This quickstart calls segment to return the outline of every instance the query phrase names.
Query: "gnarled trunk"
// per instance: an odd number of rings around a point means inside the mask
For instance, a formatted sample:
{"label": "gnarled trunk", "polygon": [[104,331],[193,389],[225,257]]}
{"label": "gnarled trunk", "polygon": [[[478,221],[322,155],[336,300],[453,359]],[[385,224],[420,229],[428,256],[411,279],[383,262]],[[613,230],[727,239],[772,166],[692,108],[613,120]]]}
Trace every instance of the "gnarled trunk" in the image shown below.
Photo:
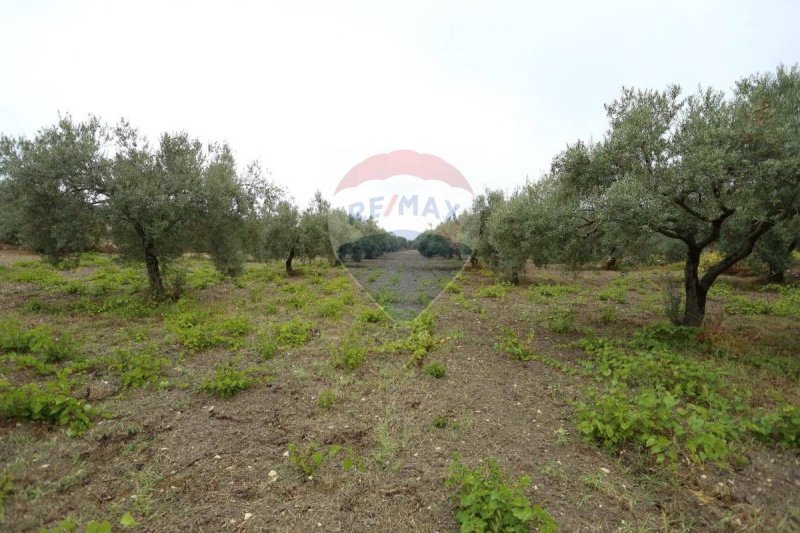
{"label": "gnarled trunk", "polygon": [[153,243],[151,241],[145,244],[145,259],[150,287],[156,297],[162,297],[164,293],[164,288],[158,260]]}
{"label": "gnarled trunk", "polygon": [[290,250],[289,254],[285,262],[285,265],[287,274],[291,274],[293,273],[293,269],[292,264],[295,254],[295,249],[293,246]]}
{"label": "gnarled trunk", "polygon": [[701,250],[699,248],[689,247],[687,254],[685,265],[684,279],[685,285],[685,307],[683,320],[683,324],[687,326],[700,326],[704,319],[707,298],[708,288],[699,278],[698,274]]}

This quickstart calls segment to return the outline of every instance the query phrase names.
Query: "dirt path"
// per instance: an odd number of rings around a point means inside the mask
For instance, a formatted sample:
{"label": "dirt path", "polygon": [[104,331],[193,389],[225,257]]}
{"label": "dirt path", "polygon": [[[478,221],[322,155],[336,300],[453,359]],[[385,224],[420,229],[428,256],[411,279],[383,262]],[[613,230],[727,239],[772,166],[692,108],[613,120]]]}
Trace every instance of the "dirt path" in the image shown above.
{"label": "dirt path", "polygon": [[426,258],[414,250],[405,250],[386,254],[380,258],[358,262],[348,262],[346,266],[358,283],[395,318],[402,319],[413,318],[431,302],[464,266],[465,262],[457,259]]}

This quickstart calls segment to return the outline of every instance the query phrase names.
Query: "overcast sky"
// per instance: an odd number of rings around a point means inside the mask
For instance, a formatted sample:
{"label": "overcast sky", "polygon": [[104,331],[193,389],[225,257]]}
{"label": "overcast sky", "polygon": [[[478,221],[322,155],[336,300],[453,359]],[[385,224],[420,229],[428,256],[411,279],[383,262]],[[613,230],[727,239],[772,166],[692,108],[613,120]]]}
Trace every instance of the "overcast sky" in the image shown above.
{"label": "overcast sky", "polygon": [[303,204],[317,187],[329,196],[346,170],[370,155],[404,148],[436,154],[460,169],[477,191],[487,186],[510,188],[543,174],[555,154],[577,138],[600,138],[606,126],[603,104],[615,98],[622,86],[661,88],[675,81],[691,92],[700,84],[729,89],[738,77],[800,61],[800,1],[549,2],[411,2],[229,2],[49,2],[0,0],[0,133],[29,135],[67,111],[77,118],[96,113],[111,123],[124,116],[154,140],[163,131],[186,130],[205,141],[229,141],[242,164],[255,158]]}

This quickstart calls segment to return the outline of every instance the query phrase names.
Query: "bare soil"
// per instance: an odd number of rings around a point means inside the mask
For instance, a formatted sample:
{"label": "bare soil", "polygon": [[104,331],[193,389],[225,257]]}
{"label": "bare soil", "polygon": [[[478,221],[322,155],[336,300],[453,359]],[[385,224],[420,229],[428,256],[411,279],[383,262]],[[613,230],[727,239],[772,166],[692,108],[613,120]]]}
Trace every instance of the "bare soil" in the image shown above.
{"label": "bare soil", "polygon": [[[356,302],[338,318],[318,318],[312,302],[300,310],[281,305],[279,288],[291,283],[315,287],[309,266],[300,266],[300,275],[275,281],[220,284],[188,295],[216,311],[246,314],[259,329],[296,317],[314,320],[314,335],[304,347],[283,350],[266,364],[256,353],[257,331],[239,351],[216,348],[189,354],[166,329],[161,316],[133,319],[104,314],[42,314],[25,307],[34,298],[67,299],[26,283],[0,283],[0,311],[31,324],[46,323],[81,335],[86,358],[105,356],[120,348],[137,349],[153,345],[172,362],[165,376],[171,385],[119,390],[114,373],[100,369],[84,377],[88,386],[110,383],[111,391],[92,400],[109,414],[81,437],[69,438],[62,429],[12,421],[0,424],[0,464],[15,480],[1,528],[7,531],[36,531],[66,517],[115,520],[127,510],[140,522],[135,531],[304,531],[456,531],[453,492],[443,484],[454,455],[473,467],[492,457],[510,474],[533,476],[526,495],[553,515],[562,531],[672,531],[677,530],[800,531],[800,460],[795,452],[752,444],[749,464],[739,470],[697,465],[671,470],[654,467],[647,457],[611,455],[583,441],[576,432],[573,405],[592,384],[582,375],[573,376],[537,362],[514,361],[494,346],[501,326],[533,336],[537,351],[572,365],[586,355],[570,345],[583,333],[556,334],[543,322],[557,308],[575,311],[579,327],[616,338],[644,324],[661,321],[655,281],[662,271],[565,273],[556,268],[529,270],[526,283],[565,283],[581,286],[581,292],[564,301],[534,304],[525,297],[526,286],[515,287],[506,298],[477,298],[476,291],[495,282],[484,270],[464,269],[460,281],[464,295],[444,292],[432,304],[438,345],[424,360],[446,365],[446,377],[436,380],[407,365],[407,357],[382,353],[377,347],[406,333],[393,323],[370,325],[363,339],[370,349],[367,361],[353,372],[332,367],[331,351],[355,323],[359,312],[375,304],[356,286]],[[348,267],[358,281],[372,292],[385,286],[406,296],[422,291],[434,298],[461,265],[402,253]],[[760,323],[727,316],[716,326],[739,342],[754,338],[767,350],[798,350],[797,320],[766,317]],[[234,359],[268,366],[270,380],[225,400],[198,390],[217,363]],[[285,457],[290,443],[349,447],[360,467],[346,473],[338,460],[326,461],[310,480]],[[612,325],[598,319],[605,303],[595,296],[614,279],[626,275],[638,277]],[[751,380],[780,389],[797,388],[797,381],[754,367]],[[39,378],[4,366],[3,375],[15,385]],[[317,401],[326,388],[335,392],[336,402],[326,410]],[[14,252],[0,252],[0,264],[8,266],[21,257]],[[341,268],[330,268],[322,274],[325,281],[348,275]],[[723,317],[720,299],[711,299],[711,316]],[[410,298],[399,303],[400,314],[416,310]],[[277,315],[265,311],[267,302],[280,306]],[[469,309],[459,303],[459,295],[476,304]],[[446,428],[433,426],[438,417],[447,417]],[[384,271],[375,281],[366,280],[375,269]]]}

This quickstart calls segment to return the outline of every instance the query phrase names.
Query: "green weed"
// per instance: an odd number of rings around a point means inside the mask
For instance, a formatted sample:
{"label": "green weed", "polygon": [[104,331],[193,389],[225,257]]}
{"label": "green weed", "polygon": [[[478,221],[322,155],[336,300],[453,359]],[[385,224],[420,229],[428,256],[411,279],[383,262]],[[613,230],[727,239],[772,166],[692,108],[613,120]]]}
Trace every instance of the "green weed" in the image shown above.
{"label": "green weed", "polygon": [[408,353],[410,356],[409,365],[421,365],[426,354],[438,343],[432,334],[434,318],[430,312],[426,311],[421,313],[411,321],[411,332],[406,339],[394,342],[384,346],[384,350],[394,353]]}
{"label": "green weed", "polygon": [[118,351],[108,367],[120,373],[120,383],[123,388],[134,387],[141,387],[158,380],[163,370],[169,365],[170,361],[166,358],[157,356],[152,351],[137,353],[133,353],[125,351]]}
{"label": "green weed", "polygon": [[330,389],[324,389],[320,394],[317,401],[318,406],[323,409],[326,410],[330,409],[335,403],[337,398],[334,390]]}
{"label": "green weed", "polygon": [[755,418],[750,428],[761,440],[772,443],[776,443],[796,448],[800,446],[800,408],[796,405],[786,405],[778,407],[775,411],[763,414]]}
{"label": "green weed", "polygon": [[519,339],[513,331],[508,328],[503,328],[500,335],[498,336],[495,348],[503,350],[514,359],[521,361],[536,361],[556,369],[570,375],[577,375],[577,370],[571,366],[556,359],[541,355],[536,353],[527,346],[524,342]]}
{"label": "green weed", "polygon": [[624,287],[618,286],[611,286],[606,288],[598,293],[598,299],[602,301],[612,301],[619,304],[623,304],[626,303],[625,293],[626,291]]}
{"label": "green weed", "polygon": [[553,332],[561,334],[567,334],[577,331],[575,314],[568,309],[559,309],[548,317],[545,322],[546,326]]}
{"label": "green weed", "polygon": [[358,316],[358,321],[365,323],[382,323],[388,320],[388,316],[384,310],[379,308],[368,308],[361,312]]}
{"label": "green weed", "polygon": [[433,422],[433,426],[438,429],[443,429],[447,428],[450,423],[449,416],[441,415],[434,418]]}
{"label": "green weed", "polygon": [[350,370],[354,370],[363,364],[366,358],[367,351],[365,347],[360,346],[355,339],[350,338],[335,349],[332,358],[332,365],[337,368],[342,368]]}
{"label": "green weed", "polygon": [[23,353],[32,353],[50,363],[63,361],[75,358],[78,352],[77,343],[68,335],[64,333],[56,333],[46,326],[27,328],[15,320],[6,320],[0,323],[0,351]]}
{"label": "green weed", "polygon": [[204,382],[201,387],[204,391],[223,398],[230,397],[235,395],[249,388],[258,381],[248,372],[237,369],[233,362],[228,362],[217,366],[214,376]]}
{"label": "green weed", "polygon": [[559,300],[578,292],[577,288],[569,285],[559,284],[542,284],[530,286],[526,291],[526,297],[531,301],[535,303],[546,303],[552,300]]}
{"label": "green weed", "polygon": [[423,370],[426,375],[439,379],[445,377],[446,373],[446,367],[439,363],[432,363],[425,366]]}
{"label": "green weed", "polygon": [[[289,455],[289,461],[303,473],[307,478],[311,479],[327,460],[334,458],[341,451],[342,446],[337,444],[333,444],[327,447],[322,446],[314,442],[311,442],[304,446],[293,443],[289,443],[288,447]],[[344,469],[349,470],[349,468]]]}
{"label": "green weed", "polygon": [[168,329],[177,336],[179,343],[191,351],[199,351],[218,346],[225,346],[233,350],[243,347],[243,337],[250,333],[252,329],[249,319],[242,317],[221,318],[212,316],[209,312],[189,311],[184,311],[169,317],[167,321]]}
{"label": "green weed", "polygon": [[278,325],[275,332],[275,337],[279,346],[292,348],[302,346],[307,343],[310,338],[312,327],[312,323],[298,319],[294,319]]}
{"label": "green weed", "polygon": [[725,313],[732,315],[762,315],[769,314],[771,310],[768,302],[754,299],[743,296],[736,295],[729,298],[725,308]]}
{"label": "green weed", "polygon": [[5,518],[5,503],[14,492],[14,483],[11,475],[8,471],[4,470],[0,472],[0,524]]}
{"label": "green weed", "polygon": [[618,450],[627,445],[633,445],[649,451],[659,463],[666,461],[676,462],[683,457],[698,462],[727,460],[732,451],[731,444],[738,439],[746,428],[743,420],[737,416],[740,401],[731,402],[722,394],[727,385],[714,366],[671,352],[662,343],[649,350],[627,351],[605,342],[592,341],[583,344],[592,355],[592,359],[586,362],[587,371],[607,384],[607,389],[590,393],[590,403],[578,402],[578,430],[587,438],[610,449]]}
{"label": "green weed", "polygon": [[484,298],[491,298],[502,299],[506,297],[511,291],[511,285],[502,283],[499,283],[484,287],[480,289],[476,292],[476,296]]}
{"label": "green weed", "polygon": [[549,513],[537,505],[532,505],[525,495],[524,490],[530,483],[530,479],[527,475],[513,481],[502,473],[494,460],[488,460],[482,469],[471,469],[456,461],[451,465],[446,484],[458,490],[456,518],[463,533],[482,532],[524,533],[534,528],[543,533],[557,531],[557,525]]}
{"label": "green weed", "polygon": [[327,298],[318,302],[315,307],[317,316],[327,318],[338,318],[341,314],[344,308],[344,303],[339,299]]}
{"label": "green weed", "polygon": [[385,287],[381,287],[377,292],[375,296],[375,301],[383,307],[389,306],[397,303],[401,301],[401,298],[398,292],[392,290]]}
{"label": "green weed", "polygon": [[20,387],[13,387],[6,381],[0,381],[0,414],[7,419],[40,422],[53,425],[67,426],[69,436],[79,435],[92,426],[92,418],[100,414],[87,403],[72,397],[63,388],[52,384],[42,387],[32,384],[27,384]]}

